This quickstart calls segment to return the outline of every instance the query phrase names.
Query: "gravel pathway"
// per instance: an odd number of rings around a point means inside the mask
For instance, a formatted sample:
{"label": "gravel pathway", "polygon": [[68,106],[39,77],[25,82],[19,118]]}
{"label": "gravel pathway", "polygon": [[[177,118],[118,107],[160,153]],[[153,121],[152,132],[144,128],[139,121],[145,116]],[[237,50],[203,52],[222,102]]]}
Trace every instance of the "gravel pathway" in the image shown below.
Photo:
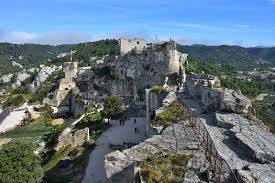
{"label": "gravel pathway", "polygon": [[[146,118],[140,117],[136,119],[136,123],[134,123],[134,118],[131,118],[126,121],[124,125],[120,125],[120,121],[111,121],[112,126],[99,137],[96,142],[96,146],[94,150],[90,153],[89,162],[85,174],[86,174],[81,183],[103,183],[107,182],[106,174],[104,166],[104,156],[114,151],[108,147],[111,144],[117,145],[130,142],[133,143],[138,143],[146,139]],[[135,128],[139,128],[139,133],[135,133]]]}

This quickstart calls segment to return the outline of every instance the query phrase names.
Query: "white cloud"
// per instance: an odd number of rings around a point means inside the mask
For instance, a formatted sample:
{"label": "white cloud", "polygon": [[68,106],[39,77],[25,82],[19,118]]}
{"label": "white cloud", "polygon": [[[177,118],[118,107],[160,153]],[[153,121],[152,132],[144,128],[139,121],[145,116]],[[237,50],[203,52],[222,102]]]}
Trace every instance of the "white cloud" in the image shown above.
{"label": "white cloud", "polygon": [[19,43],[23,43],[31,41],[37,38],[37,35],[33,33],[21,32],[13,31],[7,32],[9,31],[0,31],[0,42],[6,42]]}
{"label": "white cloud", "polygon": [[169,26],[181,27],[195,29],[203,30],[214,31],[221,31],[228,30],[228,27],[217,26],[202,24],[189,23],[179,22],[166,22],[162,24]]}
{"label": "white cloud", "polygon": [[38,36],[35,41],[36,42],[42,44],[50,44],[54,45],[61,44],[73,44],[78,43],[91,41],[92,40],[91,36],[87,33],[81,32],[51,32]]}
{"label": "white cloud", "polygon": [[64,44],[72,44],[77,43],[90,41],[92,40],[91,36],[87,33],[83,32],[50,32],[43,34],[38,34],[25,32],[9,31],[0,31],[0,42],[21,43],[19,44],[26,43],[49,44],[53,45]]}
{"label": "white cloud", "polygon": [[215,45],[220,45],[224,44],[224,42],[219,40],[213,40],[201,39],[185,38],[175,38],[175,41],[183,45],[190,45],[199,44],[212,46]]}

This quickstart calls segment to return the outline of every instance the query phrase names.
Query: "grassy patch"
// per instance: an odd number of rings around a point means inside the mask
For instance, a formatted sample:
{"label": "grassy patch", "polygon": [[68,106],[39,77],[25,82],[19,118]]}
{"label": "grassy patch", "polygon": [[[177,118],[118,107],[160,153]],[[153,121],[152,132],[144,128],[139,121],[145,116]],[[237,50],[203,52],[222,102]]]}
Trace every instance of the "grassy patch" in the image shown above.
{"label": "grassy patch", "polygon": [[43,138],[52,133],[53,131],[53,127],[50,127],[46,125],[43,119],[43,117],[40,117],[33,122],[25,126],[21,126],[16,128],[13,130],[0,135],[0,137],[13,138],[23,138],[32,137]]}
{"label": "grassy patch", "polygon": [[157,125],[162,126],[165,128],[169,126],[169,125],[178,121],[178,120],[182,120],[186,118],[185,114],[180,105],[178,102],[179,101],[173,101],[168,107],[165,111],[157,115],[154,121]]}
{"label": "grassy patch", "polygon": [[161,86],[154,86],[151,90],[151,92],[158,94],[160,94],[164,92],[166,90]]}
{"label": "grassy patch", "polygon": [[23,95],[21,94],[19,95],[11,96],[7,98],[7,99],[4,103],[4,105],[3,103],[4,108],[13,106],[14,107],[18,107],[24,104],[25,103],[25,99]]}
{"label": "grassy patch", "polygon": [[88,127],[90,131],[90,138],[95,139],[99,136],[101,135],[101,133],[105,131],[109,126],[109,125],[103,122],[103,118],[100,112],[96,112],[93,114],[89,114],[84,117],[81,121],[81,122],[76,125],[76,128],[81,129]]}
{"label": "grassy patch", "polygon": [[55,152],[55,153],[49,162],[43,167],[45,172],[49,171],[50,170],[55,167],[58,163],[58,162],[62,160],[70,153],[72,149],[71,146],[67,146],[66,148],[61,151],[59,151]]}
{"label": "grassy patch", "polygon": [[175,156],[171,155],[163,156],[165,157],[155,155],[151,155],[145,161],[141,163],[141,174],[145,181],[145,182],[152,183],[156,182],[163,183],[172,183],[183,182],[184,175],[187,170],[186,165],[189,159],[189,157],[185,155],[179,155]]}

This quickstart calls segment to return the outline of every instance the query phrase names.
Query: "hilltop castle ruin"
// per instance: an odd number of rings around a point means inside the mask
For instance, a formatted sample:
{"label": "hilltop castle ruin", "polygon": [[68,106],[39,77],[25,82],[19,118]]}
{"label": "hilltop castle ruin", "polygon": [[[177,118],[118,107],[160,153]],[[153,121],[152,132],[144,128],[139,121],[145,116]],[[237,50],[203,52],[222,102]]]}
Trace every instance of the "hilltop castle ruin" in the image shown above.
{"label": "hilltop castle ruin", "polygon": [[[188,54],[181,53],[177,49],[176,43],[172,41],[159,44],[148,44],[142,39],[123,39],[119,40],[120,55],[107,55],[97,62],[96,68],[84,67],[78,68],[76,63],[72,62],[64,63],[65,78],[60,81],[59,88],[53,95],[51,100],[45,100],[59,109],[77,116],[85,112],[85,108],[92,103],[102,104],[109,95],[118,95],[123,97],[129,106],[143,106],[141,115],[147,119],[147,140],[132,148],[122,151],[116,151],[104,157],[107,177],[110,182],[128,182],[141,175],[136,170],[139,162],[144,160],[149,153],[170,154],[179,154],[183,153],[194,156],[190,160],[189,169],[184,178],[188,182],[197,182],[201,180],[199,175],[209,169],[209,180],[219,182],[263,182],[274,178],[275,150],[274,137],[262,123],[254,117],[251,102],[248,98],[242,95],[240,91],[235,91],[221,87],[219,79],[213,76],[191,73],[186,77],[185,69],[187,65]],[[185,121],[173,124],[162,131],[153,124],[154,117],[166,110],[173,100],[178,100],[187,117]],[[159,93],[152,90],[155,85],[164,90]],[[134,115],[138,115],[139,111],[135,110]]]}

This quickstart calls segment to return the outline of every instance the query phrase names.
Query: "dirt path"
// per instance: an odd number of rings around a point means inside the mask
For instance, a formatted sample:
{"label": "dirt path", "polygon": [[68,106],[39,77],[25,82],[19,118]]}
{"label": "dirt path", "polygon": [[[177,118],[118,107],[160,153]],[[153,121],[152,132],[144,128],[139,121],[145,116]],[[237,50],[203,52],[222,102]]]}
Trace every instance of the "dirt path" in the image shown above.
{"label": "dirt path", "polygon": [[[107,180],[104,165],[104,156],[114,151],[108,147],[111,144],[117,145],[130,142],[134,143],[138,143],[145,140],[146,131],[146,118],[136,118],[137,122],[134,124],[134,117],[125,122],[124,126],[120,125],[119,121],[111,121],[112,126],[99,137],[96,142],[96,146],[90,155],[88,165],[86,170],[86,174],[82,182],[83,183],[103,183],[107,182]],[[135,128],[139,128],[139,133],[135,133]]]}

